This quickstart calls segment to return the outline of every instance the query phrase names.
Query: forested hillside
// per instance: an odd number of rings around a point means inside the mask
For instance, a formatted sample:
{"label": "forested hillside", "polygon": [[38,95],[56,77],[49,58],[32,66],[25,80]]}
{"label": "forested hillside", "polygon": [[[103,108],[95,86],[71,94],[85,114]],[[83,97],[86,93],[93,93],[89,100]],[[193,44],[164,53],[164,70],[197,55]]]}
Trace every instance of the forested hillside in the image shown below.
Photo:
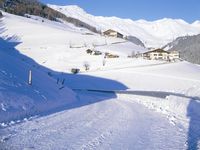
{"label": "forested hillside", "polygon": [[88,29],[94,32],[97,32],[96,28],[89,25],[77,19],[70,17],[68,17],[61,13],[48,7],[48,6],[42,3],[37,0],[0,0],[0,8],[4,10],[6,12],[17,15],[23,16],[26,14],[34,15],[49,19],[49,20],[58,21],[58,19],[61,19],[65,21],[73,24],[79,27],[87,28]]}
{"label": "forested hillside", "polygon": [[170,50],[176,50],[180,52],[180,54],[181,58],[185,60],[193,63],[200,64],[200,33],[199,35],[191,36],[180,37],[178,38],[174,41],[173,42],[168,44],[167,47],[170,47],[169,51]]}

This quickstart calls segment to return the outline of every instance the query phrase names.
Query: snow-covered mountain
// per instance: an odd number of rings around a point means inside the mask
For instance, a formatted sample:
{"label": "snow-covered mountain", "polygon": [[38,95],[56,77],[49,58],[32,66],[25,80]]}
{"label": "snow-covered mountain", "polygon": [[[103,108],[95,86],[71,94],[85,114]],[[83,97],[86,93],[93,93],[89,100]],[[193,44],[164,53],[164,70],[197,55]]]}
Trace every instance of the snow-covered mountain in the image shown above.
{"label": "snow-covered mountain", "polygon": [[192,25],[198,27],[200,26],[200,21],[198,20],[194,22],[193,21]]}
{"label": "snow-covered mountain", "polygon": [[153,48],[161,47],[172,41],[178,37],[188,35],[195,35],[200,33],[200,25],[199,21],[197,21],[192,24],[190,24],[180,19],[172,19],[166,18],[152,22],[144,20],[140,20],[134,21],[130,19],[123,19],[115,17],[109,17],[95,16],[91,15],[86,12],[81,8],[77,6],[73,5],[68,6],[64,6],[48,5],[50,7],[70,17],[76,18],[86,23],[96,27],[99,30],[103,31],[111,28],[112,29],[116,30],[128,36],[134,36],[138,38],[144,43],[146,47],[155,47]]}

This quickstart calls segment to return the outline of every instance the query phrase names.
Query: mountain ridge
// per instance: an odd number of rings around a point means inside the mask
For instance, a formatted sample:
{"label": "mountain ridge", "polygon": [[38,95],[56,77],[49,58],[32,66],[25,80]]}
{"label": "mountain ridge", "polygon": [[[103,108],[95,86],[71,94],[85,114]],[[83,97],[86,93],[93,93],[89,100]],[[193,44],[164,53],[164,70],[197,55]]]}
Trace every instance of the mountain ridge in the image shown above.
{"label": "mountain ridge", "polygon": [[32,15],[39,16],[45,18],[49,20],[60,22],[60,18],[61,19],[65,22],[73,24],[78,27],[82,27],[87,29],[93,32],[98,33],[98,31],[93,27],[79,20],[72,17],[68,17],[65,15],[49,7],[45,4],[42,3],[38,0],[0,0],[0,9],[8,13],[13,14],[20,16],[26,16],[26,18],[28,13],[28,15]]}
{"label": "mountain ridge", "polygon": [[146,47],[151,47],[158,48],[162,47],[168,43],[173,41],[176,38],[182,36],[191,35],[195,35],[200,33],[200,21],[198,20],[192,23],[191,24],[181,19],[177,19],[165,18],[159,20],[153,21],[147,21],[142,19],[134,21],[135,20],[127,19],[122,19],[114,16],[112,17],[94,16],[88,13],[77,5],[60,6],[47,4],[47,6],[64,14],[67,16],[70,16],[78,19],[91,25],[96,27],[98,31],[99,30],[104,31],[111,28],[118,31],[127,36],[134,36],[138,38],[144,43]]}

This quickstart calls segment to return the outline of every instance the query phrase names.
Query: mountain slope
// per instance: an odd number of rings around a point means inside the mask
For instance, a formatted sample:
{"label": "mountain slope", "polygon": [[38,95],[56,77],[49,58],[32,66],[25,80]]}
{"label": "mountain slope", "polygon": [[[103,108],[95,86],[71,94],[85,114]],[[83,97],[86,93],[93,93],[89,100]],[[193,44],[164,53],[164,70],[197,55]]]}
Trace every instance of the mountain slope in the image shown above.
{"label": "mountain slope", "polygon": [[167,50],[175,50],[180,52],[180,57],[185,60],[193,63],[200,64],[200,34],[198,35],[192,36],[188,36],[180,37],[175,40],[172,42],[168,44],[164,47],[163,48]]}
{"label": "mountain slope", "polygon": [[27,16],[27,14],[32,15],[38,16],[49,19],[49,20],[58,21],[58,22],[61,20],[66,22],[71,23],[79,27],[82,27],[88,29],[93,32],[97,32],[96,28],[86,23],[72,17],[68,17],[65,15],[55,10],[50,8],[37,0],[0,0],[0,8],[9,13],[22,16]]}
{"label": "mountain slope", "polygon": [[138,38],[144,43],[146,47],[155,47],[153,48],[161,47],[172,41],[176,38],[180,36],[188,35],[192,35],[199,34],[200,32],[200,26],[198,23],[190,24],[182,20],[178,19],[171,19],[165,18],[161,20],[150,22],[143,20],[134,21],[129,19],[122,19],[115,17],[109,17],[93,16],[85,12],[84,10],[77,6],[71,5],[73,6],[65,6],[47,5],[50,7],[66,15],[71,17],[76,18],[91,25],[96,27],[98,30],[102,30],[103,31],[111,28],[112,29],[116,30],[128,36],[134,36]]}

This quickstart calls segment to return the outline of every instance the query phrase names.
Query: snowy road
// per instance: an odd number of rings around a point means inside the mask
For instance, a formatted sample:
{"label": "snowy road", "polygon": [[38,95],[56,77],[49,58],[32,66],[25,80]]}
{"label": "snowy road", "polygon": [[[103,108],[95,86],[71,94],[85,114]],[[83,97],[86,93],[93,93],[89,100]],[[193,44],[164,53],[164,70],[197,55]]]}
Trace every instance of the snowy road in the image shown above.
{"label": "snowy road", "polygon": [[[139,104],[118,98],[108,99],[111,95],[107,94],[90,92],[86,93],[81,91],[79,94],[80,100],[79,104],[73,106],[62,112],[42,117],[4,129],[0,131],[3,138],[1,138],[1,149],[13,149],[17,150],[28,149],[46,150],[47,149],[57,150],[68,149],[101,149],[148,149],[185,149],[186,147],[185,142],[187,138],[186,132],[181,130],[176,126],[170,124],[166,117],[160,114],[150,110]],[[97,100],[101,98],[101,101]]]}

